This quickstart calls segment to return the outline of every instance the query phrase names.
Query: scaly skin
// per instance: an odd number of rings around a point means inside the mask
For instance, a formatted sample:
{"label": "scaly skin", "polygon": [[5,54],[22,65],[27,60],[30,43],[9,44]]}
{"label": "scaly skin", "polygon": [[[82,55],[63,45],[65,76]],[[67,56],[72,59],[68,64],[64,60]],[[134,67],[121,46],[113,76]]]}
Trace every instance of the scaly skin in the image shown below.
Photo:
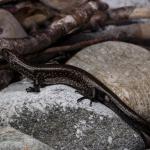
{"label": "scaly skin", "polygon": [[145,142],[146,147],[150,147],[150,123],[145,120],[133,111],[123,103],[117,95],[116,95],[110,90],[101,82],[93,76],[87,72],[79,68],[73,66],[67,65],[54,65],[52,64],[47,66],[39,67],[31,66],[26,64],[19,58],[13,53],[7,49],[3,49],[1,54],[8,62],[11,68],[29,78],[34,81],[34,86],[27,89],[28,92],[39,92],[41,87],[48,85],[61,84],[67,85],[72,87],[74,88],[80,93],[85,96],[78,100],[78,102],[84,99],[85,98],[89,98],[93,102],[100,102],[102,103],[111,109],[117,114],[125,121],[141,134]]}

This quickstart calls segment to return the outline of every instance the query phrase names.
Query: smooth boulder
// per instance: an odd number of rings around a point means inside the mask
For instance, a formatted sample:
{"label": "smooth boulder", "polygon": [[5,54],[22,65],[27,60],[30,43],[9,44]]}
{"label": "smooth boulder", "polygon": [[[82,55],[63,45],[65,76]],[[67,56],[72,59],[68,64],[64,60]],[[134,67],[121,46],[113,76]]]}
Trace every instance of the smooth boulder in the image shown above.
{"label": "smooth boulder", "polygon": [[87,71],[92,74],[105,84],[109,88],[128,106],[137,113],[141,116],[148,121],[150,121],[150,101],[149,97],[150,93],[150,54],[149,50],[148,50],[136,45],[123,42],[113,42],[109,41],[111,42],[106,42],[94,45],[86,48],[76,54],[68,63],[69,64],[79,67]]}
{"label": "smooth boulder", "polygon": [[13,128],[9,127],[0,127],[0,150],[55,150],[51,148],[45,144],[33,138],[18,131]]}

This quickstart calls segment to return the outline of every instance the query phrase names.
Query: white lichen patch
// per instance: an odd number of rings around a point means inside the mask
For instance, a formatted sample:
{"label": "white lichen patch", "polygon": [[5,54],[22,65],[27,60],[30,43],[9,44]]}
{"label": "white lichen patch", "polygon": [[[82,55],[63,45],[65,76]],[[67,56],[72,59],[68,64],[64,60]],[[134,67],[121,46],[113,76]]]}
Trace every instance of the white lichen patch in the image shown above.
{"label": "white lichen patch", "polygon": [[82,136],[84,136],[83,132],[79,129],[77,129],[76,132],[76,137],[78,138],[82,138]]}
{"label": "white lichen patch", "polygon": [[108,143],[111,144],[112,144],[113,139],[110,135],[108,138]]}
{"label": "white lichen patch", "polygon": [[78,122],[79,123],[74,126],[75,130],[76,128],[76,137],[79,138],[83,138],[81,137],[85,136],[84,132],[93,128],[88,124],[87,125],[86,120],[81,120]]}
{"label": "white lichen patch", "polygon": [[133,134],[135,138],[138,138],[137,134]]}
{"label": "white lichen patch", "polygon": [[99,120],[103,120],[104,119],[103,116],[98,117],[101,119]]}

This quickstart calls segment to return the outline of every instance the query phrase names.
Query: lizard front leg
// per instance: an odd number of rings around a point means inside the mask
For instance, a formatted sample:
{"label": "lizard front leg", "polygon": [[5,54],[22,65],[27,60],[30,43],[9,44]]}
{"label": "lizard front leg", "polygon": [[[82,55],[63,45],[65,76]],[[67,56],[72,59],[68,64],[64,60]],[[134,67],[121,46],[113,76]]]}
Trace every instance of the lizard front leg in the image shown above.
{"label": "lizard front leg", "polygon": [[25,90],[28,92],[40,92],[40,84],[38,79],[35,79],[33,82],[33,87],[30,87]]}

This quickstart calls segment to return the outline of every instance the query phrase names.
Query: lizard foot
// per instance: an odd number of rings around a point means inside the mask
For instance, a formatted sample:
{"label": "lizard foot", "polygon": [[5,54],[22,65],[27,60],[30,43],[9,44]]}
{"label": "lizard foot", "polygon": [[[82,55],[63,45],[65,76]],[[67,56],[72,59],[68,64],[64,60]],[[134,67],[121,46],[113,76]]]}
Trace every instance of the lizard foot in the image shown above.
{"label": "lizard foot", "polygon": [[[86,97],[82,97],[78,99],[77,102],[78,103],[86,99]],[[92,106],[92,102],[94,101],[90,100],[90,108]]]}
{"label": "lizard foot", "polygon": [[75,93],[80,94],[82,94],[77,90],[75,90]]}
{"label": "lizard foot", "polygon": [[40,92],[40,89],[38,89],[40,88],[30,87],[25,90],[28,92]]}
{"label": "lizard foot", "polygon": [[77,102],[78,103],[84,100],[85,99],[87,98],[84,97],[82,97],[78,99]]}

